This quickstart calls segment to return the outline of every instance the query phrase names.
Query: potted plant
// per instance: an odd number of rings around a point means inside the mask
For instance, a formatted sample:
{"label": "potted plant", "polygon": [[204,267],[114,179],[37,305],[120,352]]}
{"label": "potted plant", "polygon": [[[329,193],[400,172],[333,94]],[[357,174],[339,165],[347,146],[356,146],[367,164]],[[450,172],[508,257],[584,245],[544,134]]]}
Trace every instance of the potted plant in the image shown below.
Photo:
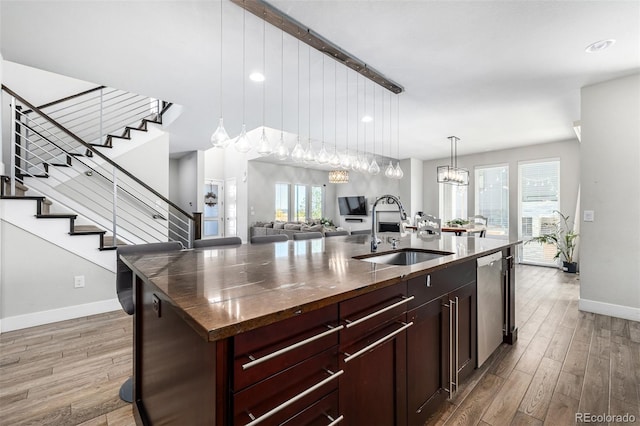
{"label": "potted plant", "polygon": [[554,245],[557,251],[554,259],[561,259],[563,262],[563,271],[571,273],[576,273],[577,269],[577,262],[574,262],[573,256],[579,234],[575,232],[569,222],[569,216],[564,215],[558,211],[553,211],[561,217],[561,220],[555,223],[554,229],[550,232],[534,237],[525,243],[526,244],[534,242]]}

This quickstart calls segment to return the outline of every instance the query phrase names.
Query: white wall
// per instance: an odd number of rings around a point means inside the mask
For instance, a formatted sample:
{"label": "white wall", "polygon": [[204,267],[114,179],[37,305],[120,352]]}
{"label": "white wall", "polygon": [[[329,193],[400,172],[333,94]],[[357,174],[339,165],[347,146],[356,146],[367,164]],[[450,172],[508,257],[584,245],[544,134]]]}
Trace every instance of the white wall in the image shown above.
{"label": "white wall", "polygon": [[172,190],[170,193],[170,200],[187,212],[189,213],[198,211],[198,200],[200,199],[198,189],[198,168],[200,151],[193,151],[176,160],[171,161],[170,173]]}
{"label": "white wall", "polygon": [[581,276],[580,309],[635,320],[640,320],[640,73],[626,77],[585,87],[581,91],[581,118],[582,132],[581,165],[582,210],[592,210],[596,213],[594,222],[581,222]]}
{"label": "white wall", "polygon": [[[518,235],[518,162],[554,158],[559,158],[561,171],[560,180],[561,185],[560,206],[560,211],[574,219],[580,175],[580,143],[575,139],[559,142],[527,146],[520,148],[508,149],[458,157],[458,166],[469,169],[470,173],[470,183],[468,189],[468,211],[469,215],[473,214],[475,207],[474,167],[481,166],[509,164],[509,239],[516,239]],[[449,163],[449,158],[429,161],[424,161],[424,212],[439,216],[439,189],[436,179],[436,170],[438,165],[445,165]]]}
{"label": "white wall", "polygon": [[[1,241],[2,270],[0,274],[2,291],[1,306],[3,331],[21,328],[93,314],[120,309],[116,298],[115,283],[115,274],[32,234],[1,220],[0,227],[3,237]],[[74,289],[74,276],[85,276],[85,288]]]}
{"label": "white wall", "polygon": [[423,168],[423,161],[409,157],[409,159],[405,159],[400,162],[404,175],[403,179],[399,183],[399,190],[400,198],[407,213],[408,218],[412,221],[417,211],[423,211],[423,193],[424,189]]}

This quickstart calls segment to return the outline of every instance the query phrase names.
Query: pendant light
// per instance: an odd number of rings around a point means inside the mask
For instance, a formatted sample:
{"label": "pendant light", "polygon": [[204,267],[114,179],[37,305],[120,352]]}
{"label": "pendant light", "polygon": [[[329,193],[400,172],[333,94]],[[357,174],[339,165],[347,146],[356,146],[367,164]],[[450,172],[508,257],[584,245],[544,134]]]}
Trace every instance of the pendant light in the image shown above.
{"label": "pendant light", "polygon": [[469,170],[457,167],[457,143],[460,139],[455,136],[449,136],[448,138],[450,142],[451,150],[450,165],[440,166],[437,167],[437,182],[460,186],[465,186],[469,184]]}
{"label": "pendant light", "polygon": [[352,164],[352,159],[349,150],[349,85],[348,70],[345,66],[345,96],[346,108],[345,121],[346,143],[346,149],[344,154],[341,159],[340,164],[340,168],[347,170],[351,168]]}
{"label": "pendant light", "polygon": [[303,160],[305,163],[310,164],[315,163],[316,159],[315,153],[312,146],[311,135],[311,48],[309,45],[308,50],[308,124],[308,131],[307,148],[304,153]]}
{"label": "pendant light", "polygon": [[311,133],[311,74],[311,48],[309,45],[308,50],[308,124],[308,131],[307,148],[304,153],[303,161],[308,164],[313,164],[316,160],[316,156],[312,146]]}
{"label": "pendant light", "polygon": [[[362,157],[360,161],[360,171],[363,173],[368,173],[369,164],[367,156],[367,127],[371,120],[362,120],[364,132],[363,137],[363,153]],[[365,79],[364,84],[364,93],[363,97],[364,105],[364,114],[363,118],[368,116],[367,111],[367,85]]]}
{"label": "pendant light", "polygon": [[322,54],[322,88],[321,119],[322,127],[321,136],[321,148],[318,154],[317,161],[320,164],[324,164],[329,163],[332,157],[326,149],[326,142],[324,130],[325,128],[325,64],[325,56],[326,55]]}
{"label": "pendant light", "polygon": [[398,154],[397,161],[398,159],[397,164],[395,170],[395,178],[398,179],[402,179],[404,174],[403,171],[400,166],[400,160],[399,162],[400,152],[400,144],[399,133],[400,121],[399,123],[400,117],[400,113],[399,111],[400,105],[399,101],[400,99],[399,95],[396,95],[397,101],[397,125],[396,129],[397,133],[397,156]]}
{"label": "pendant light", "polygon": [[[337,151],[337,86],[336,61],[334,61],[334,149],[333,154],[330,159],[329,162],[332,167],[340,167],[341,163],[340,157]],[[323,64],[324,67],[324,61]]]}
{"label": "pendant light", "polygon": [[380,168],[376,160],[375,141],[376,143],[376,98],[375,94],[376,90],[375,85],[373,87],[373,121],[374,125],[373,132],[373,158],[368,168],[368,172],[372,175],[376,175],[380,172]]}
{"label": "pendant light", "polygon": [[[392,163],[392,159],[389,159],[389,163],[385,169],[384,173],[385,177],[391,179],[395,179],[395,169]],[[384,112],[384,95],[383,98],[383,147],[384,145],[384,119],[385,121]],[[391,137],[389,137],[389,156],[391,157],[392,153],[391,152],[392,149],[391,144]],[[391,117],[391,102],[389,105],[389,117]],[[390,124],[389,125],[389,130],[391,135],[391,119],[389,119]],[[389,98],[391,96],[389,91]]]}
{"label": "pendant light", "polygon": [[234,144],[235,149],[239,152],[243,153],[247,153],[251,149],[251,145],[250,141],[246,132],[245,111],[245,71],[246,37],[245,31],[246,27],[246,11],[244,3],[244,0],[243,1],[243,46],[242,69],[242,110],[243,122],[241,132],[239,136],[235,139]]}
{"label": "pendant light", "polygon": [[[273,149],[269,140],[266,134],[265,125],[266,121],[265,119],[266,109],[265,105],[266,101],[266,85],[264,81],[262,83],[262,130],[260,139],[258,143],[258,147],[257,151],[260,156],[267,156],[272,155]],[[263,40],[262,59],[263,65],[262,69],[263,75],[267,76],[266,67],[266,14],[263,9]]]}
{"label": "pendant light", "polygon": [[289,156],[289,151],[286,145],[284,138],[284,31],[282,28],[284,28],[284,21],[283,19],[281,26],[281,133],[279,142],[276,148],[275,153],[277,158],[282,161],[286,160]]}
{"label": "pendant light", "polygon": [[219,108],[220,114],[218,126],[210,138],[212,145],[217,148],[226,148],[231,141],[223,123],[222,104],[222,93],[223,89],[222,84],[222,75],[223,71],[222,67],[223,57],[222,53],[223,43],[222,37],[223,33],[223,11],[222,7],[223,3],[221,0],[220,5],[220,51],[219,84]]}
{"label": "pendant light", "polygon": [[[297,119],[297,132],[296,143],[291,154],[291,159],[297,162],[302,162],[304,157],[304,150],[300,142],[300,42],[298,39],[297,54],[298,77],[297,80]],[[298,33],[298,38],[300,36]]]}
{"label": "pendant light", "polygon": [[360,118],[359,99],[359,92],[360,94],[359,85],[359,74],[356,74],[356,118],[355,116],[356,122],[356,153],[353,161],[351,167],[352,171],[359,171],[360,169],[359,141]]}

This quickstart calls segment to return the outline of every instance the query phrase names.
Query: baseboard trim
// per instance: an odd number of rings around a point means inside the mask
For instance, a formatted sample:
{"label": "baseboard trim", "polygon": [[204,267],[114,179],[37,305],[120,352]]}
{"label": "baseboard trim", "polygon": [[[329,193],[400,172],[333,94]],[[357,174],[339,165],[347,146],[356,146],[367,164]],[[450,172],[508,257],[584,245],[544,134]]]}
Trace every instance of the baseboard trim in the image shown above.
{"label": "baseboard trim", "polygon": [[32,327],[72,319],[114,311],[122,309],[117,298],[56,309],[3,318],[0,323],[0,333]]}
{"label": "baseboard trim", "polygon": [[584,299],[579,299],[579,310],[610,316],[618,318],[640,322],[640,308],[636,308],[627,306],[611,304],[602,302]]}

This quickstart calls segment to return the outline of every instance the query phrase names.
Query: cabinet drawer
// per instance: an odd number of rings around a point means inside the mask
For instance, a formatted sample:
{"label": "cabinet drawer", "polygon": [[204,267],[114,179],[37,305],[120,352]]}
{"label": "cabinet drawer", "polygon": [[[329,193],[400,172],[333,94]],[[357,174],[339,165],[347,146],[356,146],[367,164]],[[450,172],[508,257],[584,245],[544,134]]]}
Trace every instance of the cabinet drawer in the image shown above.
{"label": "cabinet drawer", "polygon": [[233,398],[234,425],[245,425],[257,419],[263,418],[266,424],[279,424],[297,415],[338,388],[338,379],[343,373],[337,369],[337,347],[334,347],[235,394]]}
{"label": "cabinet drawer", "polygon": [[340,423],[338,391],[336,390],[331,393],[296,415],[284,422],[281,426],[326,426],[331,424]]}
{"label": "cabinet drawer", "polygon": [[234,367],[233,390],[240,390],[304,360],[329,348],[338,344],[338,313],[338,305],[333,305],[238,335],[234,337]]}
{"label": "cabinet drawer", "polygon": [[416,296],[409,304],[407,309],[412,309],[452,291],[460,287],[476,280],[476,265],[475,261],[470,261],[447,268],[438,270],[432,273],[421,276],[408,280],[408,296]]}
{"label": "cabinet drawer", "polygon": [[406,311],[407,307],[410,302],[406,296],[406,282],[381,289],[359,296],[340,303],[340,316],[341,322],[345,327],[341,330],[340,335],[341,345],[352,341],[363,336],[368,332],[391,320]]}

